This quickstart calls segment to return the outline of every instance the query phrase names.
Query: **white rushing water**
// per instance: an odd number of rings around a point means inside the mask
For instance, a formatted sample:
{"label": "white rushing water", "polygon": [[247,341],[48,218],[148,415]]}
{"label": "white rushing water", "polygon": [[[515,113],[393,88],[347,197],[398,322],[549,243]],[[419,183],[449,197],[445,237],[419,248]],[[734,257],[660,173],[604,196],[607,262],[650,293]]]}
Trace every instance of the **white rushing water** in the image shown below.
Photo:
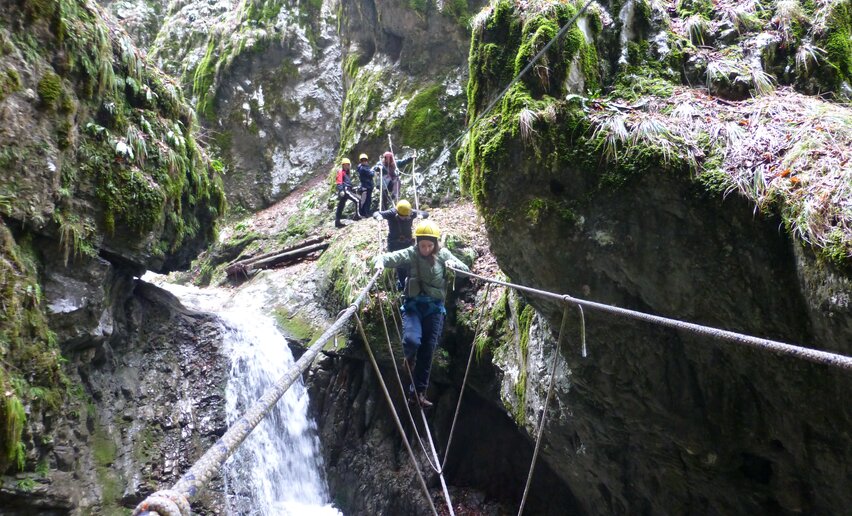
{"label": "white rushing water", "polygon": [[[298,379],[225,464],[223,471],[228,499],[228,514],[274,516],[301,515],[315,516],[340,515],[339,511],[331,506],[323,469],[315,423],[308,415],[308,396],[302,380]],[[257,295],[246,295],[253,301],[239,302],[234,299],[225,299],[224,292],[156,282],[174,294],[188,307],[218,314],[225,329],[223,350],[230,359],[230,369],[226,391],[227,424],[232,424],[274,383],[295,363],[292,353],[270,317],[263,313]]]}

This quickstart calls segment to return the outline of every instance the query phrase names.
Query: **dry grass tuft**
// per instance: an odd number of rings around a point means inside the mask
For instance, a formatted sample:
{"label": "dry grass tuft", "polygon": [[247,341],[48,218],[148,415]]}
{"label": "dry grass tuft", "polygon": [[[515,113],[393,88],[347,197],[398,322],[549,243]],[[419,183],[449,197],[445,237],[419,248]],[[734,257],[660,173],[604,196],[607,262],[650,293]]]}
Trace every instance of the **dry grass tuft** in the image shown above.
{"label": "dry grass tuft", "polygon": [[708,172],[705,167],[710,163],[713,170],[724,172],[728,178],[728,193],[736,191],[753,201],[757,210],[775,209],[780,212],[791,231],[797,238],[818,248],[831,248],[834,256],[848,261],[852,256],[852,113],[852,109],[800,94],[784,88],[741,102],[722,101],[696,90],[679,87],[671,98],[654,98],[641,109],[625,109],[623,105],[612,106],[602,103],[603,109],[589,116],[595,127],[593,137],[607,160],[626,159],[643,148],[653,147],[667,162],[676,161],[685,164],[696,173]]}

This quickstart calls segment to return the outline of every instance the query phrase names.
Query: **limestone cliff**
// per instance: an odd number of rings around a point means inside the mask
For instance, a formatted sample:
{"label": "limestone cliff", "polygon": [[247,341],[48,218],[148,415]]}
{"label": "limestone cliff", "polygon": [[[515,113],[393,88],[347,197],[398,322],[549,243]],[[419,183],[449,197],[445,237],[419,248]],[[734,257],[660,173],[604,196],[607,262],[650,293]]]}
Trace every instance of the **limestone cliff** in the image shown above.
{"label": "limestone cliff", "polygon": [[[633,1],[595,4],[473,131],[463,151],[463,182],[485,218],[492,249],[502,269],[519,283],[652,313],[849,354],[852,325],[848,191],[851,111],[844,106],[804,94],[827,90],[838,100],[849,90],[847,29],[849,2],[742,4],[687,2],[672,3]],[[544,457],[588,513],[673,512],[835,512],[850,504],[843,464],[849,460],[848,431],[852,414],[843,399],[851,384],[848,375],[822,367],[588,311],[585,322],[590,358],[578,357],[578,314],[570,311],[570,344],[563,348],[557,400],[545,432]],[[469,118],[473,118],[577,10],[572,4],[495,2],[474,21],[468,90]],[[551,329],[535,340],[535,317],[515,309],[529,342],[507,358],[504,340],[489,341],[503,371],[504,399],[524,426],[535,431],[554,342]],[[562,309],[533,297],[528,300],[554,329],[560,326]]]}
{"label": "limestone cliff", "polygon": [[[167,301],[133,281],[146,269],[165,271],[184,266],[215,237],[217,219],[224,210],[224,196],[217,178],[217,166],[198,145],[196,117],[177,87],[146,60],[123,31],[109,25],[97,5],[81,0],[0,2],[0,203],[2,244],[0,270],[4,309],[0,322],[0,474],[0,506],[9,511],[34,507],[60,513],[83,508],[109,510],[140,496],[177,473],[173,466],[144,470],[151,454],[175,454],[178,448],[192,449],[218,431],[215,396],[199,411],[209,411],[210,422],[193,428],[195,414],[165,414],[154,406],[200,394],[180,385],[170,392],[140,392],[142,367],[163,367],[143,377],[167,384],[173,367],[189,374],[197,360],[205,358],[203,349],[184,359],[179,349],[162,350],[156,342],[174,341],[186,351],[197,343],[185,337],[189,327],[203,333],[204,318],[173,321]],[[216,390],[215,359],[207,357],[210,381],[205,390]]]}

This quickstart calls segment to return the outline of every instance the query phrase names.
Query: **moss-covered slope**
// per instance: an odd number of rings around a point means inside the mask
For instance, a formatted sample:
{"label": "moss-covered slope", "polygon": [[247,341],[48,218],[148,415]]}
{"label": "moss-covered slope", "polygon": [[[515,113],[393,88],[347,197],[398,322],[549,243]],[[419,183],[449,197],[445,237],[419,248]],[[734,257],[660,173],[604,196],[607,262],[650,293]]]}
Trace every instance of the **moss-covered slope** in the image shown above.
{"label": "moss-covered slope", "polygon": [[209,159],[195,141],[196,124],[193,112],[186,104],[177,88],[143,58],[124,33],[106,26],[94,4],[75,0],[4,4],[0,34],[3,44],[1,61],[7,77],[17,77],[2,99],[2,190],[8,221],[49,234],[61,241],[66,253],[94,255],[102,248],[138,266],[154,269],[179,267],[206,244],[215,234],[215,219],[224,210],[224,197]]}
{"label": "moss-covered slope", "polygon": [[[0,242],[0,284],[4,309],[0,321],[0,433],[0,471],[34,466],[40,455],[33,450],[54,419],[44,414],[59,409],[69,385],[61,369],[62,362],[51,314],[85,312],[91,327],[102,335],[112,332],[114,314],[94,311],[99,302],[78,291],[81,307],[61,298],[50,309],[45,298],[47,281],[64,275],[84,277],[95,270],[117,271],[123,277],[148,269],[167,270],[187,265],[190,259],[213,239],[225,202],[214,167],[195,139],[197,125],[192,111],[176,87],[144,59],[123,32],[107,25],[96,5],[83,0],[0,1]],[[109,299],[124,299],[120,281],[105,272],[98,285],[92,273],[90,289]]]}

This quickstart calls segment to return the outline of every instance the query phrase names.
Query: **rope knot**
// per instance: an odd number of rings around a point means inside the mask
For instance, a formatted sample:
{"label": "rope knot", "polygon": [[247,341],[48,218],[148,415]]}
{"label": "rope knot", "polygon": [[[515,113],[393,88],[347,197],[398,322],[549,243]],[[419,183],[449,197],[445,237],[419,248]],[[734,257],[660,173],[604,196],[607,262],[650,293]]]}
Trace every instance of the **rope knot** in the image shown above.
{"label": "rope knot", "polygon": [[149,495],[146,499],[139,503],[132,514],[134,516],[151,516],[155,515],[164,516],[191,516],[191,508],[189,502],[183,494],[174,490],[160,490]]}

